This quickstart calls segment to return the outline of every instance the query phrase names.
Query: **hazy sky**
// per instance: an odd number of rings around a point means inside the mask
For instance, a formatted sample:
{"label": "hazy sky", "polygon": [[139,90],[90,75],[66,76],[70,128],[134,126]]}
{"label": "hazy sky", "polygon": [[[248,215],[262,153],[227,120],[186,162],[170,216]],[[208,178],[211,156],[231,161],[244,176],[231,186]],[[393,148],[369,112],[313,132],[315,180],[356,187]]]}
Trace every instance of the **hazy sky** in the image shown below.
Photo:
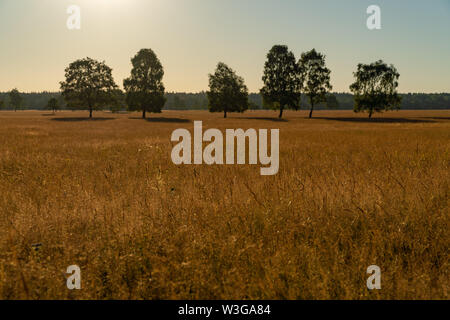
{"label": "hazy sky", "polygon": [[[141,48],[152,48],[158,55],[165,68],[164,82],[168,91],[199,91],[208,89],[208,73],[213,72],[217,62],[223,61],[243,76],[250,91],[257,92],[262,86],[261,79],[266,53],[275,44],[287,44],[299,59],[301,52],[315,48],[327,55],[327,64],[332,71],[333,91],[348,91],[358,62],[367,63],[380,59],[395,65],[400,73],[400,92],[450,92],[450,0],[369,0],[139,0],[0,0],[0,91],[7,91],[16,86],[22,91],[59,90],[59,83],[64,77],[64,70],[70,62],[87,56],[104,61],[112,68],[115,80],[121,86],[124,78],[128,76],[131,68],[130,58]],[[382,30],[369,31],[366,26],[366,8],[372,4],[380,5],[382,15]],[[67,30],[66,23],[68,18],[67,7],[72,4],[81,6],[81,30]]]}

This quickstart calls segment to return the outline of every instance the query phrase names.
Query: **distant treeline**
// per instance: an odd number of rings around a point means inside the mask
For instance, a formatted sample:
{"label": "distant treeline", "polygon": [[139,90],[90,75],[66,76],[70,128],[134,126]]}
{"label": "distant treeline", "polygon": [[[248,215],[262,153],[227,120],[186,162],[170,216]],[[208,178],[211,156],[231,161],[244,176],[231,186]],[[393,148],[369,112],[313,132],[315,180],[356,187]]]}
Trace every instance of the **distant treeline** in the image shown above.
{"label": "distant treeline", "polygon": [[[399,94],[402,98],[401,109],[450,109],[450,93],[435,93],[431,94],[419,93]],[[173,92],[169,92],[165,94],[167,99],[164,110],[208,110],[208,98],[206,92],[193,93]],[[67,109],[63,98],[60,93],[50,92],[40,92],[38,93],[20,93],[23,102],[22,109],[45,110],[50,99],[56,97],[62,109]],[[338,109],[347,110],[352,110],[354,106],[354,102],[353,95],[349,93],[332,93],[337,99],[338,105]],[[250,109],[264,109],[262,95],[255,93],[250,93],[249,96]],[[3,109],[12,109],[9,102],[8,93],[0,93],[0,101],[3,101]],[[311,106],[304,95],[302,98],[302,108],[308,108]],[[323,109],[324,105],[319,105],[317,109]],[[122,110],[126,110],[125,106]]]}

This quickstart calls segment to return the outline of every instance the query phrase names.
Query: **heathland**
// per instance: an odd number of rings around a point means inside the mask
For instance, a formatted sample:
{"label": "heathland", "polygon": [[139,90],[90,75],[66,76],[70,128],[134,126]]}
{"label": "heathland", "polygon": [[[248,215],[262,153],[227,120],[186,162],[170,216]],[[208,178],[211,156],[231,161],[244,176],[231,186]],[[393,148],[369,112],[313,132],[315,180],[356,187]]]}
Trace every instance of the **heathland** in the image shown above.
{"label": "heathland", "polygon": [[[166,111],[143,121],[138,113],[118,114],[96,111],[94,120],[88,120],[86,112],[59,112],[55,114],[39,111],[0,112],[0,299],[370,299],[449,299],[449,182],[450,110],[436,111],[403,111],[381,114],[370,120],[364,114],[356,115],[349,111],[316,111],[314,119],[306,119],[306,112],[287,111],[283,120],[278,120],[274,111],[251,111],[244,114],[232,114],[228,119],[203,111]],[[192,129],[194,120],[202,120],[205,128],[280,129],[280,169],[276,176],[260,176],[259,165],[195,166],[175,166],[171,160],[171,133],[178,128]],[[70,291],[66,286],[66,268],[71,265],[80,265],[82,274],[82,289]],[[382,273],[382,289],[371,291],[366,288],[367,268],[370,264],[380,266]]]}

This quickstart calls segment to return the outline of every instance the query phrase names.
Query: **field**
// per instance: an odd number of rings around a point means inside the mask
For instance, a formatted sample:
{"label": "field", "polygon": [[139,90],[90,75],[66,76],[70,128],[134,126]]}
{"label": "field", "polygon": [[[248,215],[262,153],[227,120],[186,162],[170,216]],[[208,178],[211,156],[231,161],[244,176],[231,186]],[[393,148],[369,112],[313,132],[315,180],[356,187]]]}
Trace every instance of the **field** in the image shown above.
{"label": "field", "polygon": [[[286,112],[284,121],[276,121],[277,112],[262,111],[233,114],[226,120],[221,115],[198,111],[179,112],[167,111],[147,121],[140,119],[138,113],[118,115],[96,111],[93,121],[86,121],[87,112],[57,112],[20,111],[16,112],[0,112],[0,299],[403,299],[449,299],[449,250],[450,246],[449,209],[450,111],[403,111],[376,115],[370,122],[365,115],[356,115],[349,111],[317,111],[314,119],[306,119],[307,112]],[[171,161],[171,132],[178,128],[192,129],[194,120],[203,120],[203,126],[223,130],[230,128],[280,128],[280,169],[278,175],[262,177],[259,171],[260,165],[222,166],[175,166]],[[71,265],[80,265],[82,274],[82,290],[68,290],[66,286],[66,268]],[[374,264],[380,266],[382,273],[382,289],[370,291],[366,288],[367,267]]]}

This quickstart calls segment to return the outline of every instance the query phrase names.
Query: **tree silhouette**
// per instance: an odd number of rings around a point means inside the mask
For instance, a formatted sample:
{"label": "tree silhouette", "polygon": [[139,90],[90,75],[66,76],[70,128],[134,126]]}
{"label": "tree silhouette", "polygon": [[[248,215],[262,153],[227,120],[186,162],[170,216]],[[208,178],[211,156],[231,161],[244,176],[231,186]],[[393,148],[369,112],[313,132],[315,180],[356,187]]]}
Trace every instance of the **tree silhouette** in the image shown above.
{"label": "tree silhouette", "polygon": [[267,61],[265,62],[264,73],[262,79],[264,83],[264,87],[260,91],[264,101],[264,105],[276,110],[280,110],[279,118],[282,118],[284,108],[287,107],[297,110],[300,106],[300,101],[302,85],[301,75],[294,54],[284,45],[274,45],[267,55]]}
{"label": "tree silhouette", "polygon": [[60,83],[63,97],[70,108],[87,108],[89,111],[89,116],[91,119],[93,110],[98,110],[113,102],[115,97],[114,92],[118,88],[113,79],[112,74],[112,69],[103,62],[96,61],[88,57],[88,58],[78,60],[72,63],[65,70],[66,81]]}
{"label": "tree silhouette", "polygon": [[141,49],[131,60],[133,66],[130,77],[124,80],[124,88],[126,92],[126,101],[130,110],[137,111],[142,111],[142,118],[146,119],[146,112],[160,113],[166,101],[164,96],[165,88],[162,82],[164,74],[163,67],[156,55],[151,49]]}
{"label": "tree silhouette", "polygon": [[9,97],[11,106],[13,107],[15,112],[21,107],[22,103],[22,98],[17,88],[13,89],[9,92]]}
{"label": "tree silhouette", "polygon": [[59,111],[59,104],[57,99],[55,98],[51,98],[48,102],[47,104],[47,108],[48,110],[52,110],[54,114],[58,109]]}
{"label": "tree silhouette", "polygon": [[350,86],[350,90],[353,92],[355,104],[354,107],[354,112],[369,111],[369,118],[371,118],[374,111],[379,112],[391,110],[396,110],[400,109],[401,101],[401,97],[397,94],[398,80],[400,75],[392,64],[389,66],[381,60],[380,60],[370,64],[358,64],[357,70],[354,74],[356,81]]}
{"label": "tree silhouette", "polygon": [[248,90],[242,77],[237,76],[235,72],[229,67],[225,63],[219,62],[214,74],[209,74],[209,87],[210,89],[207,93],[209,103],[208,107],[210,112],[224,112],[224,118],[227,118],[227,112],[243,112],[248,109]]}
{"label": "tree silhouette", "polygon": [[310,51],[302,54],[299,62],[299,66],[302,77],[305,84],[304,90],[309,99],[311,108],[310,111],[309,118],[312,118],[312,115],[315,105],[321,102],[327,102],[327,93],[333,89],[330,83],[330,75],[331,71],[325,66],[325,56],[314,49]]}

